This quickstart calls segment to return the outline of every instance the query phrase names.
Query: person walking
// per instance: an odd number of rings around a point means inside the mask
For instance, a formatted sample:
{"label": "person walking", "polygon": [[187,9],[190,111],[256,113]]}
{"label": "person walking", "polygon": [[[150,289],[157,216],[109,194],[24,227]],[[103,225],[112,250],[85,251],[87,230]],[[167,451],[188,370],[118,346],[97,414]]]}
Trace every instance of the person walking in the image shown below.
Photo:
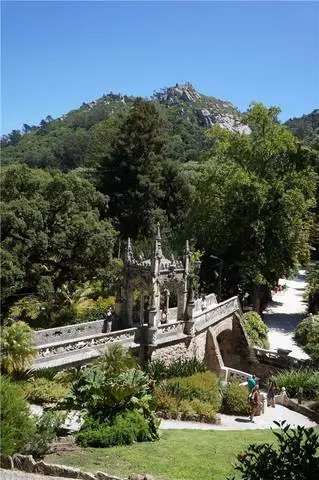
{"label": "person walking", "polygon": [[277,383],[276,378],[272,375],[269,380],[267,392],[267,406],[272,406],[274,409],[275,407],[275,396],[277,392]]}
{"label": "person walking", "polygon": [[253,376],[247,379],[247,386],[249,394],[251,393],[256,384],[256,378],[254,374]]}
{"label": "person walking", "polygon": [[254,416],[260,412],[261,401],[259,389],[259,386],[256,384],[249,395],[250,411],[250,421],[254,423]]}

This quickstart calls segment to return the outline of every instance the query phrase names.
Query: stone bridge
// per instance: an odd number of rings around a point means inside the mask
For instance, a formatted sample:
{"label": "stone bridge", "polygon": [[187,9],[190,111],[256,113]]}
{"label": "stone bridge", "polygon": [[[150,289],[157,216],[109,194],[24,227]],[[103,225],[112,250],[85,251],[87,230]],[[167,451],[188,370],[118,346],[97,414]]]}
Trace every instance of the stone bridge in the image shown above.
{"label": "stone bridge", "polygon": [[247,338],[241,322],[241,309],[237,296],[220,303],[216,303],[216,295],[212,294],[206,297],[205,308],[200,300],[195,300],[188,305],[187,320],[178,322],[176,309],[168,309],[168,323],[162,324],[155,327],[144,324],[108,333],[102,333],[103,320],[50,329],[36,331],[36,340],[38,355],[33,364],[34,368],[39,369],[52,367],[62,369],[86,364],[102,355],[111,344],[118,343],[134,352],[142,361],[161,358],[168,363],[178,357],[206,359],[210,368],[223,377],[239,376],[248,354],[249,347]]}

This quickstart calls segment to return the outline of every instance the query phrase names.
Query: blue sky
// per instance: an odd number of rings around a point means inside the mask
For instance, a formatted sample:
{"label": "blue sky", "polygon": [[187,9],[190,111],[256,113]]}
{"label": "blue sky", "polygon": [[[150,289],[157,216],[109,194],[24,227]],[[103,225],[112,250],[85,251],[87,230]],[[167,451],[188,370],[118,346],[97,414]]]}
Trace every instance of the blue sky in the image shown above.
{"label": "blue sky", "polygon": [[231,101],[243,111],[252,100],[262,101],[267,105],[278,105],[283,109],[282,119],[301,115],[319,107],[319,2],[268,2],[256,1],[218,2],[164,1],[135,2],[17,1],[2,1],[2,132],[6,133],[15,128],[21,128],[23,123],[37,124],[49,114],[56,117],[110,91],[149,97],[156,90],[189,80],[202,93]]}

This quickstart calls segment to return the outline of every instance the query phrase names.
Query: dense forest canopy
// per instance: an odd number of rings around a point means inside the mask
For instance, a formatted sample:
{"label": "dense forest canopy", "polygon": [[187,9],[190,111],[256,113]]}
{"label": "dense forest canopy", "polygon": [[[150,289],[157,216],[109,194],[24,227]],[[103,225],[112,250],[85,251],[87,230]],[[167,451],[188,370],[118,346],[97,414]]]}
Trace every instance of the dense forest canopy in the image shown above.
{"label": "dense forest canopy", "polygon": [[[279,109],[255,103],[243,115],[230,103],[199,94],[191,84],[177,85],[155,93],[150,100],[110,93],[56,119],[48,116],[37,126],[23,125],[23,131],[15,130],[2,138],[1,211],[2,222],[1,255],[2,304],[4,315],[29,320],[46,311],[42,324],[54,325],[53,313],[62,307],[67,311],[80,297],[91,304],[116,293],[116,284],[121,278],[121,257],[127,236],[134,238],[136,251],[149,254],[157,221],[161,224],[165,249],[179,256],[186,238],[190,238],[192,249],[202,252],[201,284],[203,291],[216,290],[218,282],[218,265],[210,260],[212,254],[223,259],[222,293],[224,297],[238,293],[242,297],[249,295],[257,312],[262,309],[270,288],[280,276],[288,275],[298,264],[307,262],[318,245],[318,175],[319,171],[318,110],[282,125],[278,119]],[[71,314],[58,322],[76,320]]]}

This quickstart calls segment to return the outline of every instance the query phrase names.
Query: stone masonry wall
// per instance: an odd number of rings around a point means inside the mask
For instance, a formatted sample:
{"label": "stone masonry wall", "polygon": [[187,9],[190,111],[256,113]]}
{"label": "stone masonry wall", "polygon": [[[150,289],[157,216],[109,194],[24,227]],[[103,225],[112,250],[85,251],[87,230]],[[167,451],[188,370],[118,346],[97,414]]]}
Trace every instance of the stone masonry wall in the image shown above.
{"label": "stone masonry wall", "polygon": [[180,340],[177,342],[172,342],[165,345],[157,347],[153,352],[151,358],[152,360],[159,359],[163,360],[167,364],[179,358],[193,358],[195,357],[199,360],[204,360],[206,353],[206,342],[207,330],[197,335],[191,339],[187,338]]}

